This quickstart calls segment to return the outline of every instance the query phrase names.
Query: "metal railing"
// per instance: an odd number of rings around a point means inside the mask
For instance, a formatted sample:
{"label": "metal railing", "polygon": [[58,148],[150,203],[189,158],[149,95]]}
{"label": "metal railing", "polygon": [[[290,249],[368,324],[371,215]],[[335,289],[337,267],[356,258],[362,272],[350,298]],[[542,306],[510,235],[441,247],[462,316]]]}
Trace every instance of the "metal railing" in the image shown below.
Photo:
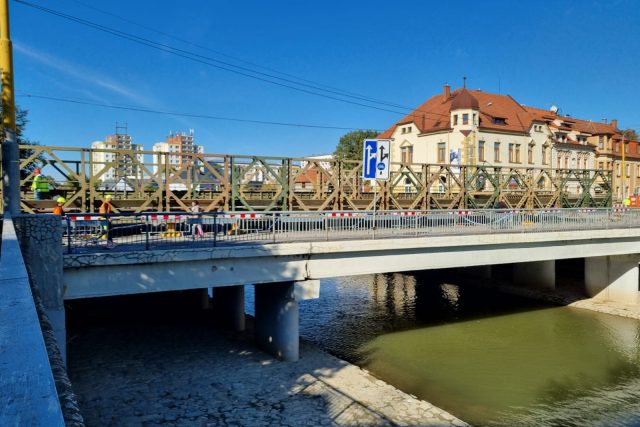
{"label": "metal railing", "polygon": [[63,244],[67,253],[97,252],[115,248],[120,251],[200,247],[206,247],[253,242],[260,244],[304,241],[376,239],[446,235],[463,235],[487,233],[522,233],[640,227],[640,209],[618,208],[584,209],[456,210],[422,211],[358,211],[251,213],[227,212],[188,214],[179,213],[95,214],[69,215],[64,219],[65,230]]}

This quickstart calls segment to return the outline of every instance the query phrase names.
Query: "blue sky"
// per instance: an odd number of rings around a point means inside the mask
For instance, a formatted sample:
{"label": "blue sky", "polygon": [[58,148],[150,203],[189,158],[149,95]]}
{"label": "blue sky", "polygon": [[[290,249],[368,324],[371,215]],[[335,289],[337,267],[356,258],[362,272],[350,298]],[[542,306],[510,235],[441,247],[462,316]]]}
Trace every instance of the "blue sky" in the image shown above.
{"label": "blue sky", "polygon": [[[563,113],[594,121],[617,118],[620,127],[640,129],[640,4],[636,0],[606,1],[467,2],[389,1],[157,1],[26,0],[83,19],[204,56],[275,75],[275,70],[320,84],[413,108],[440,91],[446,81],[456,88],[462,85],[462,76],[468,76],[468,86],[490,92],[509,94],[521,103],[542,108],[559,105]],[[149,149],[171,131],[195,130],[196,140],[210,153],[300,156],[332,152],[340,136],[348,130],[277,126],[124,111],[24,97],[28,94],[158,110],[255,120],[353,128],[387,129],[408,110],[371,103],[394,113],[341,102],[252,79],[125,40],[11,1],[10,6],[17,104],[29,110],[27,137],[43,144],[83,147],[114,132],[116,122],[126,123],[134,141]],[[186,40],[188,44],[156,32],[152,29]],[[211,50],[255,64],[242,63]],[[349,101],[363,103],[353,97],[340,97]]]}

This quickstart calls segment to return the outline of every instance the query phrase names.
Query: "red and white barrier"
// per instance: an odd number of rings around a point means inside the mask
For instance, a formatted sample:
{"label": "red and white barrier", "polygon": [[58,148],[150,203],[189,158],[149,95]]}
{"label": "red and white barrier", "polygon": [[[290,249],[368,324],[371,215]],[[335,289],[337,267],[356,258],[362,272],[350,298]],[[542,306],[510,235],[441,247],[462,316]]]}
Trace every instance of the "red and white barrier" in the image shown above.
{"label": "red and white barrier", "polygon": [[415,216],[419,215],[419,213],[415,211],[401,211],[397,212],[393,212],[392,215],[403,216]]}
{"label": "red and white barrier", "polygon": [[187,218],[190,216],[186,215],[170,215],[166,214],[168,215],[149,215],[148,218],[153,221],[161,220],[172,221],[182,220]]}
{"label": "red and white barrier", "polygon": [[264,216],[263,214],[247,213],[242,213],[240,214],[226,214],[221,216],[224,218],[247,219],[251,219],[260,218]]}

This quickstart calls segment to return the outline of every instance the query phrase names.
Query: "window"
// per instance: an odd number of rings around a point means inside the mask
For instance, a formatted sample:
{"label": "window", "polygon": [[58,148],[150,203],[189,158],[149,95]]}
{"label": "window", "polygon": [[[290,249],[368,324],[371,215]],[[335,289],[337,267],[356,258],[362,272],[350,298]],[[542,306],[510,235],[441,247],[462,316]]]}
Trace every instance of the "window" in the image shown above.
{"label": "window", "polygon": [[545,165],[549,163],[548,154],[548,146],[546,145],[545,144],[542,148],[542,164]]}
{"label": "window", "polygon": [[604,150],[604,138],[601,134],[598,139],[598,148],[602,150],[603,148]]}
{"label": "window", "polygon": [[515,147],[515,162],[517,163],[521,163],[521,148],[520,144],[516,144]]}
{"label": "window", "polygon": [[458,116],[459,115],[455,114],[453,116],[453,124],[454,126],[458,125]]}
{"label": "window", "polygon": [[493,117],[492,119],[492,123],[494,124],[505,125],[506,123],[506,119],[504,118],[497,117]]}
{"label": "window", "polygon": [[529,164],[533,164],[534,162],[534,156],[533,158],[534,150],[534,146],[533,144],[529,144],[528,147],[527,157],[527,161]]}
{"label": "window", "polygon": [[477,125],[476,118],[476,113],[473,113],[473,123],[471,124],[476,125]]}
{"label": "window", "polygon": [[485,161],[485,141],[479,141],[478,146],[478,161],[483,162]]}
{"label": "window", "polygon": [[514,149],[514,144],[510,143],[508,146],[508,158],[510,163],[514,163],[515,162]]}
{"label": "window", "polygon": [[639,177],[640,177],[640,165],[638,165],[637,168],[637,172],[636,176]]}
{"label": "window", "polygon": [[625,176],[628,177],[629,177],[630,173],[630,164],[627,163],[625,166]]}
{"label": "window", "polygon": [[624,144],[624,149],[625,153],[628,153],[629,152],[628,147],[629,149],[628,144]]}
{"label": "window", "polygon": [[494,145],[494,162],[499,162],[501,161],[500,156],[500,142],[495,142]]}
{"label": "window", "polygon": [[616,172],[617,176],[620,176],[621,172],[620,164],[616,164]]}
{"label": "window", "polygon": [[[599,162],[598,164],[598,168],[599,170],[603,170],[604,166],[603,162]],[[640,171],[640,166],[639,168],[639,173]]]}
{"label": "window", "polygon": [[443,141],[442,143],[438,143],[438,163],[445,163],[446,147],[446,145]]}
{"label": "window", "polygon": [[469,115],[468,113],[464,113],[463,115],[462,113],[462,123],[463,125],[467,125],[469,121]]}
{"label": "window", "polygon": [[617,141],[614,145],[614,150],[616,153],[619,152],[619,144]]}
{"label": "window", "polygon": [[401,162],[404,163],[413,163],[413,146],[404,146],[406,147],[401,147]]}

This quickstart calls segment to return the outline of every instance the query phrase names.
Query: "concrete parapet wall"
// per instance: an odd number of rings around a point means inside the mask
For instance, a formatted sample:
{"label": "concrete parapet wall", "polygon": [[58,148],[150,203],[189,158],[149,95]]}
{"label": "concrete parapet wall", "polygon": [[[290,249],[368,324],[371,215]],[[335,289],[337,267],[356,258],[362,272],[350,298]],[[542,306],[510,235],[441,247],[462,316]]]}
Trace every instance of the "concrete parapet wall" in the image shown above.
{"label": "concrete parapet wall", "polygon": [[0,409],[0,426],[33,426],[38,425],[65,426],[53,376],[29,282],[29,278],[14,226],[10,216],[5,213],[0,256]]}

